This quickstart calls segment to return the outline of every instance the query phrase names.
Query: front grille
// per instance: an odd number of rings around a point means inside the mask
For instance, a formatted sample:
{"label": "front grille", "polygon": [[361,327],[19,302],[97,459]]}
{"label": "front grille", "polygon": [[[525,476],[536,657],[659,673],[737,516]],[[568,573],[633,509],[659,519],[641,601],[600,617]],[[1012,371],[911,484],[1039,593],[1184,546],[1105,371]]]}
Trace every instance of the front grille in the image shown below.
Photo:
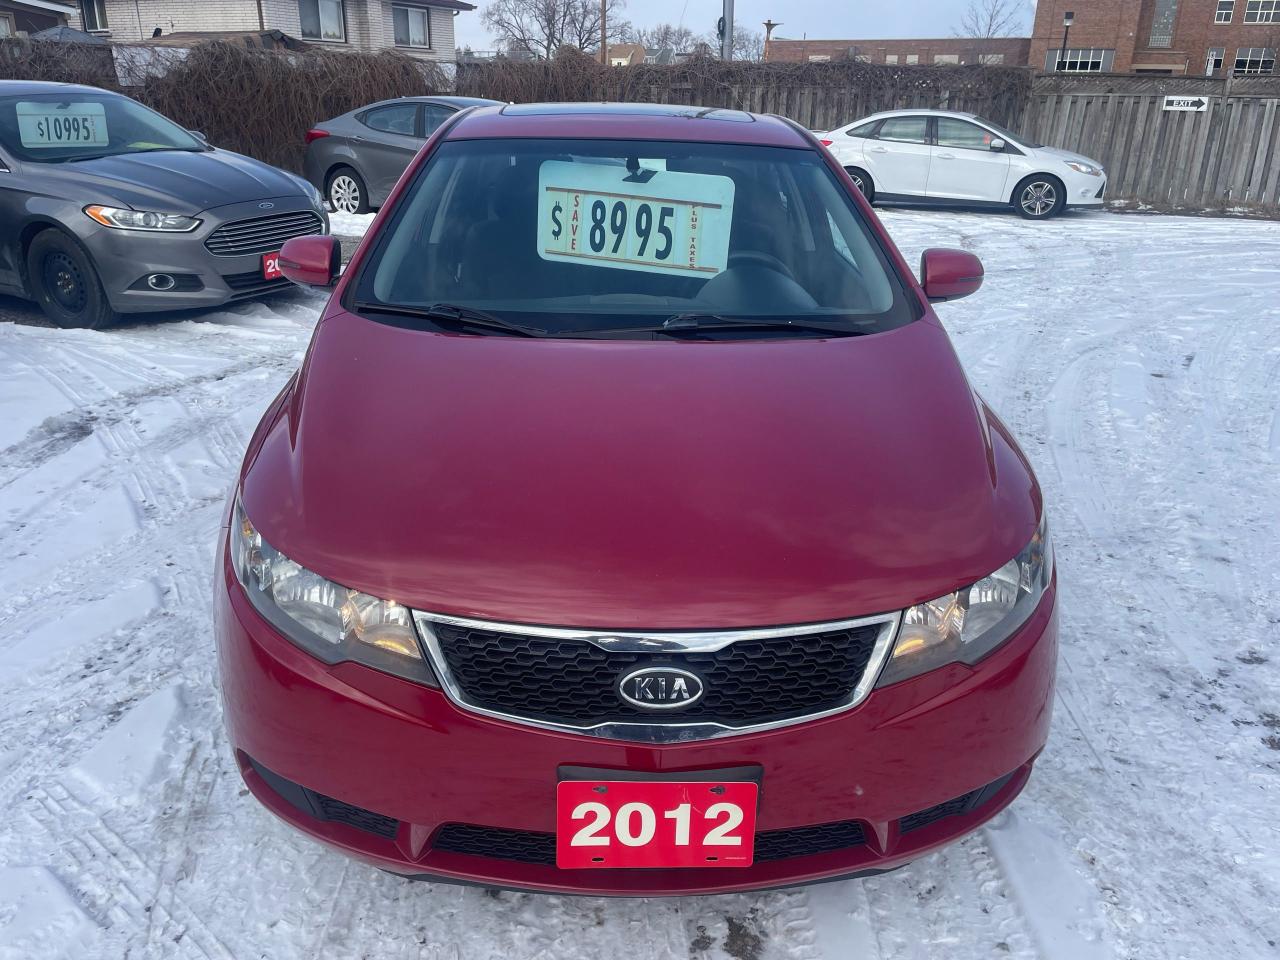
{"label": "front grille", "polygon": [[[884,623],[874,623],[810,634],[739,640],[717,651],[650,654],[603,649],[585,640],[531,635],[437,622],[431,624],[452,679],[471,706],[529,720],[583,727],[606,723],[680,724],[717,723],[734,728],[804,717],[847,705],[867,667]],[[705,695],[689,707],[662,714],[626,703],[615,691],[619,678],[634,668],[668,666],[689,670],[702,679]]]}
{"label": "front grille", "polygon": [[227,223],[215,229],[205,241],[206,248],[214,255],[226,257],[265,253],[278,251],[285,241],[293,237],[321,233],[323,229],[323,220],[311,210],[277,214]]}
{"label": "front grille", "polygon": [[278,278],[270,280],[265,279],[260,269],[237,274],[223,275],[223,279],[230,289],[238,293],[251,292],[260,292],[286,288],[291,285],[291,281],[284,278]]}
{"label": "front grille", "polygon": [[[438,833],[432,845],[435,850],[530,864],[554,866],[556,862],[556,839],[554,834],[461,824],[446,824]],[[865,839],[861,825],[854,820],[806,827],[757,833],[755,845],[755,862],[767,862],[837,851],[864,844]]]}

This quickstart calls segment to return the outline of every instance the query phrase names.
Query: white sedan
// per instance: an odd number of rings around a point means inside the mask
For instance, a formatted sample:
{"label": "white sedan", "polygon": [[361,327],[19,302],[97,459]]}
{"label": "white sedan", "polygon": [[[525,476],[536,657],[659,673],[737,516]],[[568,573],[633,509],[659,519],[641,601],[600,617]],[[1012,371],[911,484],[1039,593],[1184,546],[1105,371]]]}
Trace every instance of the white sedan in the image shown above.
{"label": "white sedan", "polygon": [[903,202],[961,206],[988,205],[1010,206],[1029,219],[1048,219],[1068,207],[1100,207],[1104,201],[1106,174],[1100,162],[1073,153],[1035,143],[972,114],[933,110],[902,110],[875,114],[821,135],[822,142],[845,168],[869,201]]}

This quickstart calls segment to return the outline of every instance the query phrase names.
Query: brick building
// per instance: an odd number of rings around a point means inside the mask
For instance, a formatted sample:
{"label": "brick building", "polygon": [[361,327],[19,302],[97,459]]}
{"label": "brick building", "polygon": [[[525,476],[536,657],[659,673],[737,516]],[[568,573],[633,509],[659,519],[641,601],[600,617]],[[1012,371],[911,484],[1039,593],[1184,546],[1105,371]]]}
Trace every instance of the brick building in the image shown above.
{"label": "brick building", "polygon": [[364,51],[392,48],[423,59],[453,63],[456,59],[453,18],[461,13],[474,10],[474,5],[460,0],[77,0],[69,25],[117,41],[136,41],[151,37],[157,27],[164,33],[211,33],[275,30],[311,42]]}
{"label": "brick building", "polygon": [[[1276,51],[1280,46],[1280,0],[1038,0],[1029,60],[1036,69],[1084,72],[1125,72],[1221,76],[1276,73]],[[1061,58],[1064,13],[1074,14],[1067,41],[1066,56]]]}
{"label": "brick building", "polygon": [[1027,38],[1002,37],[986,39],[954,38],[937,39],[811,40],[771,39],[766,48],[766,60],[784,62],[818,62],[847,59],[855,59],[877,64],[901,65],[952,64],[1027,65],[1031,40]]}

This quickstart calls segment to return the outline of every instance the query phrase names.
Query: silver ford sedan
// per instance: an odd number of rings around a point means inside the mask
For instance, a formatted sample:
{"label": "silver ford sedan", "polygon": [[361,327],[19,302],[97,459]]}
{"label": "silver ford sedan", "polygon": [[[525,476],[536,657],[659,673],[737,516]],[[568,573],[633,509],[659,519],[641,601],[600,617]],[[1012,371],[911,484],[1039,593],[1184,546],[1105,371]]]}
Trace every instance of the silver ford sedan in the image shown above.
{"label": "silver ford sedan", "polygon": [[328,217],[319,193],[302,178],[248,157],[212,147],[202,138],[127,97],[92,87],[42,82],[0,81],[0,291],[36,301],[58,326],[101,328],[123,314],[210,306],[290,287],[280,271],[277,254],[287,238],[328,232]]}

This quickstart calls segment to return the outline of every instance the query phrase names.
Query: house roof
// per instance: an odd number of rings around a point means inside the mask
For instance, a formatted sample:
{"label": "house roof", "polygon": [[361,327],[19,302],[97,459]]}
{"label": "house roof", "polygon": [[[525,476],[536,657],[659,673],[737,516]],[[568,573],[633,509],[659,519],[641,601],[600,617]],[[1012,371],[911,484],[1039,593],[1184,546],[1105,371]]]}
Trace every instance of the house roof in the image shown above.
{"label": "house roof", "polygon": [[73,3],[59,3],[48,0],[0,0],[0,7],[17,7],[34,9],[68,15],[74,14],[76,9]]}
{"label": "house roof", "polygon": [[461,0],[407,0],[410,4],[421,6],[430,6],[462,12],[471,11],[476,9],[475,4],[464,2]]}
{"label": "house roof", "polygon": [[[42,41],[96,45],[107,45],[108,41],[103,37],[75,29],[65,25],[61,25],[40,30],[31,34],[30,39]],[[0,0],[0,7],[11,4],[11,0]]]}
{"label": "house roof", "polygon": [[217,41],[227,41],[252,48],[301,50],[307,48],[308,44],[279,30],[272,29],[264,31],[182,31],[164,34],[158,37],[149,37],[139,41],[130,41],[130,45],[141,45],[161,47],[188,48],[204,42]]}

